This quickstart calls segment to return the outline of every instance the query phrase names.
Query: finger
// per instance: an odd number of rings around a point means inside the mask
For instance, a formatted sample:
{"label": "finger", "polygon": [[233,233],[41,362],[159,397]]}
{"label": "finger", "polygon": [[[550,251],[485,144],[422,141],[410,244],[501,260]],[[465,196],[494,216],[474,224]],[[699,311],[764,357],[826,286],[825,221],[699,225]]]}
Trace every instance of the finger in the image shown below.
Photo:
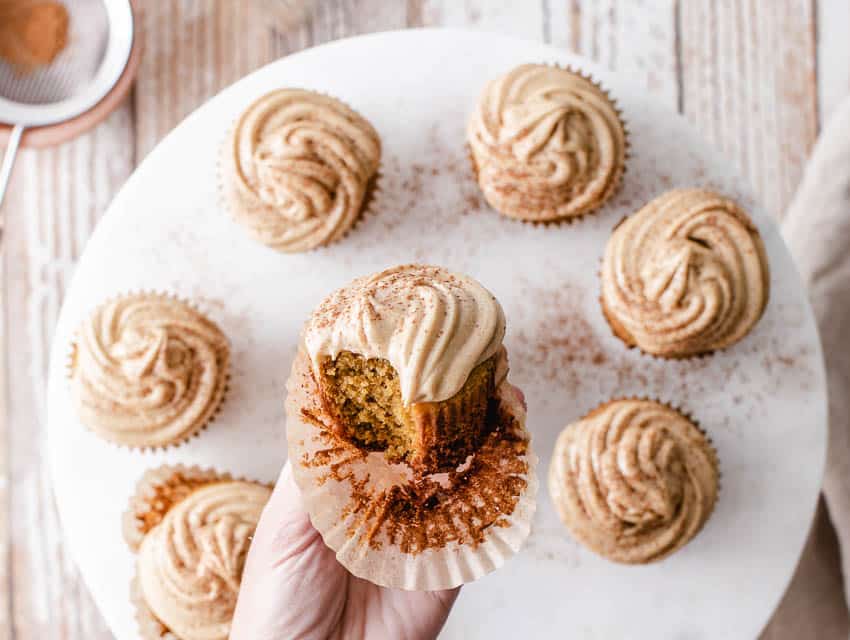
{"label": "finger", "polygon": [[298,517],[305,512],[301,491],[295,481],[291,463],[287,460],[282,469],[266,509],[269,513],[279,517]]}
{"label": "finger", "polygon": [[316,535],[304,506],[300,490],[295,481],[291,465],[288,460],[284,466],[270,498],[261,516],[256,529],[252,547],[258,547],[270,553],[272,557],[281,551],[313,540]]}
{"label": "finger", "polygon": [[448,609],[451,609],[460,592],[461,588],[460,586],[451,589],[440,591],[432,592],[433,594],[442,605]]}

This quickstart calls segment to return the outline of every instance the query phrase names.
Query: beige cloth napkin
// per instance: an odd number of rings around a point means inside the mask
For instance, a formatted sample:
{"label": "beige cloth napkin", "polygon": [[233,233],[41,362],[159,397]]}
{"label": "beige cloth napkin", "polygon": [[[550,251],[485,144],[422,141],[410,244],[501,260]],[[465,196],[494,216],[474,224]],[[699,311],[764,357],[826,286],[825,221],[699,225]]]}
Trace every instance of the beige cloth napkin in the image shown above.
{"label": "beige cloth napkin", "polygon": [[783,640],[816,638],[820,640],[847,639],[849,630],[846,577],[850,577],[850,102],[847,98],[822,133],[810,160],[800,187],[782,225],[783,234],[808,290],[820,331],[828,379],[830,428],[823,496],[818,506],[814,524],[794,577],[763,637],[770,640]]}

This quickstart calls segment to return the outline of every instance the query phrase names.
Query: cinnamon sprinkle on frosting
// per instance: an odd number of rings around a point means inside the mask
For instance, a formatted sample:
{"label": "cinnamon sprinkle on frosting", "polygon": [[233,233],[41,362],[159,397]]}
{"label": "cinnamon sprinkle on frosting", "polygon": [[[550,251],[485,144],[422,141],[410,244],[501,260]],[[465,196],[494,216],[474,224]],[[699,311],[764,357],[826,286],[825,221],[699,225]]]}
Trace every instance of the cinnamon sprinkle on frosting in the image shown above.
{"label": "cinnamon sprinkle on frosting", "polygon": [[327,297],[312,315],[305,330],[305,344],[315,370],[322,358],[336,358],[341,351],[349,351],[370,358],[383,358],[389,361],[398,373],[404,403],[445,401],[461,390],[473,368],[495,354],[501,346],[505,331],[504,312],[495,297],[474,279],[434,266],[412,264],[391,268],[374,275],[360,278]]}
{"label": "cinnamon sprinkle on frosting", "polygon": [[589,79],[574,71],[544,64],[524,64],[487,85],[468,123],[467,138],[479,184],[489,204],[507,216],[528,221],[548,222],[578,217],[597,208],[611,197],[620,184],[626,159],[627,137],[620,115],[608,95]]}
{"label": "cinnamon sprinkle on frosting", "polygon": [[549,473],[549,487],[553,502],[566,526],[577,539],[594,551],[616,562],[641,564],[658,560],[680,549],[699,532],[712,512],[718,495],[718,466],[716,454],[710,442],[691,420],[674,409],[655,401],[636,399],[622,399],[605,403],[577,422],[566,427],[557,440]]}
{"label": "cinnamon sprinkle on frosting", "polygon": [[761,317],[769,297],[769,276],[766,252],[758,231],[744,211],[732,200],[702,189],[678,189],[664,193],[624,220],[616,227],[607,244],[602,265],[602,305],[605,316],[616,335],[630,345],[657,356],[675,358],[704,354],[727,347],[743,338]]}

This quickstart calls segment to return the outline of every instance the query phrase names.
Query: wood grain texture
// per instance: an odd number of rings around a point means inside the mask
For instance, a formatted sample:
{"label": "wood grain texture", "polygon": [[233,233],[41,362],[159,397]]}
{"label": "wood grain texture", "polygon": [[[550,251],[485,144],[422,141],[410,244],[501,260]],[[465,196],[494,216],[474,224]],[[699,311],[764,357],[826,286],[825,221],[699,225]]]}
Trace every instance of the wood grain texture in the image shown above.
{"label": "wood grain texture", "polygon": [[341,38],[378,31],[404,28],[407,24],[407,5],[403,2],[386,2],[382,0],[307,0],[300,4],[299,12],[266,13],[267,30],[271,45],[272,59],[277,58],[299,50]]}
{"label": "wood grain texture", "polygon": [[680,44],[683,111],[713,145],[734,163],[750,183],[768,211],[780,218],[795,191],[818,130],[815,46],[815,7],[812,1],[741,0],[690,0],[680,4]]}
{"label": "wood grain texture", "polygon": [[677,55],[676,3],[672,0],[546,0],[544,4],[545,12],[544,37],[550,43],[584,55],[606,67],[626,74],[635,82],[673,108],[677,108],[679,103]]}
{"label": "wood grain texture", "polygon": [[6,366],[8,389],[6,444],[9,448],[10,524],[10,607],[12,622],[5,631],[15,638],[74,639],[108,637],[106,629],[64,547],[52,499],[45,447],[45,390],[49,351],[54,324],[74,267],[98,218],[134,166],[132,111],[125,105],[90,133],[54,149],[22,152],[4,211]]}
{"label": "wood grain texture", "polygon": [[819,116],[821,125],[825,125],[839,103],[850,95],[850,2],[846,0],[818,0],[816,23]]}
{"label": "wood grain texture", "polygon": [[410,15],[418,20],[409,26],[442,27],[461,27],[485,30],[541,41],[543,33],[543,6],[539,1],[517,2],[508,0],[418,0],[409,3]]}
{"label": "wood grain texture", "polygon": [[[5,313],[1,313],[0,318],[0,346],[4,355],[4,361],[0,369],[0,433],[0,511],[0,563],[0,640],[12,640],[13,617],[12,612],[11,532],[10,528],[11,500],[10,470],[9,423],[7,376],[5,357],[7,352],[6,321]],[[4,244],[0,243],[0,283],[5,284],[5,267]],[[6,304],[7,290],[4,285],[0,291],[0,303],[4,312],[8,308]],[[4,211],[0,207],[0,215]]]}
{"label": "wood grain texture", "polygon": [[182,0],[178,2],[142,2],[142,13],[144,56],[136,82],[134,105],[136,132],[136,162],[140,161],[167,133],[192,111],[217,92],[270,60],[263,22],[266,6],[273,6],[271,2],[240,2],[201,0]]}
{"label": "wood grain texture", "polygon": [[[793,192],[818,125],[816,81],[819,76],[825,114],[850,88],[850,13],[844,0],[759,0],[335,0],[182,0],[141,3],[145,56],[131,100],[94,132],[60,148],[22,154],[4,211],[6,226],[3,242],[5,312],[0,331],[5,346],[6,418],[0,425],[0,501],[0,585],[0,635],[0,639],[105,640],[111,637],[85,591],[62,545],[49,488],[44,445],[44,384],[51,333],[70,274],[96,221],[126,177],[168,131],[213,94],[268,60],[334,39],[381,30],[421,26],[470,27],[543,41],[580,53],[629,76],[671,107],[683,112],[739,168],[771,210],[780,213]],[[832,63],[816,65],[816,53]]]}

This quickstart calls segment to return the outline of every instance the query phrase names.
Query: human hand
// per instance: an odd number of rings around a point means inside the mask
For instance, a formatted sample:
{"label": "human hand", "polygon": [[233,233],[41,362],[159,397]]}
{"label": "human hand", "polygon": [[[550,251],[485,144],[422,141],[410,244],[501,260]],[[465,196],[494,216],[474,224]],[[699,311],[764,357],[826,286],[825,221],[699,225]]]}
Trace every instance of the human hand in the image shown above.
{"label": "human hand", "polygon": [[302,504],[300,491],[294,481],[290,464],[286,463],[270,500],[259,521],[244,569],[241,587],[231,629],[231,640],[277,640],[295,638],[311,640],[340,639],[367,639],[430,640],[439,634],[460,589],[434,592],[401,591],[380,587],[352,575],[342,566],[311,524]]}

